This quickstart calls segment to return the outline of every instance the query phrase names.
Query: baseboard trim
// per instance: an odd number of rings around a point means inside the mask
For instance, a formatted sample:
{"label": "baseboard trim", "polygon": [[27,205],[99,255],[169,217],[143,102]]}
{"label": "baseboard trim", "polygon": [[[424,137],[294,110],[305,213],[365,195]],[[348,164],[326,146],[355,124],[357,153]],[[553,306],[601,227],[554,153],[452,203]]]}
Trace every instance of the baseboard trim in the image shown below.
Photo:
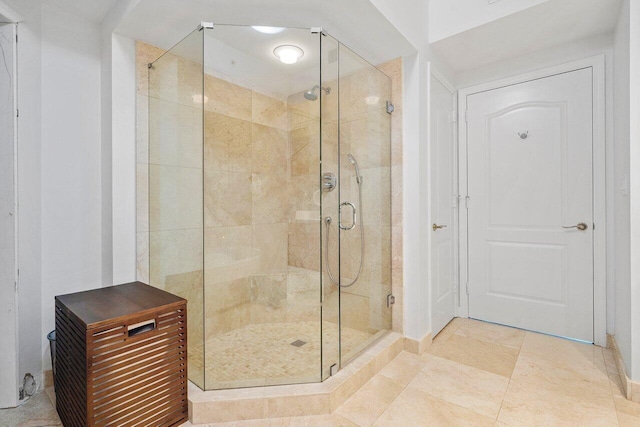
{"label": "baseboard trim", "polygon": [[420,355],[425,352],[427,348],[431,346],[433,339],[430,332],[423,337],[419,340],[413,339],[408,337],[404,337],[404,350],[415,354]]}
{"label": "baseboard trim", "polygon": [[607,346],[612,350],[616,366],[622,385],[624,394],[627,399],[637,402],[640,402],[640,383],[632,380],[626,375],[626,368],[614,336],[607,333]]}

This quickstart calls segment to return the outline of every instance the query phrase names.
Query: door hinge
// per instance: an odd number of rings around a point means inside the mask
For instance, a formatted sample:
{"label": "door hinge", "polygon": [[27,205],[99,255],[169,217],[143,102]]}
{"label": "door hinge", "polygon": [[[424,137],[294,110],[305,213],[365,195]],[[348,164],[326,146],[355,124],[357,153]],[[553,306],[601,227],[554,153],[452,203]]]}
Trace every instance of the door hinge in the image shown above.
{"label": "door hinge", "polygon": [[395,108],[391,101],[387,100],[386,103],[386,111],[388,114],[392,114],[394,112]]}
{"label": "door hinge", "polygon": [[456,110],[453,110],[452,113],[451,118],[451,122],[456,123],[458,120],[458,114]]}
{"label": "door hinge", "polygon": [[392,294],[388,294],[390,295],[387,295],[387,306],[388,308],[392,306],[391,305],[395,304],[395,296],[392,295]]}
{"label": "door hinge", "polygon": [[459,198],[461,196],[456,195],[453,195],[451,198],[452,204],[451,202],[451,207],[454,208],[458,208],[458,204]]}
{"label": "door hinge", "polygon": [[19,109],[16,109],[16,117],[19,117]]}
{"label": "door hinge", "polygon": [[466,288],[466,294],[469,295],[469,282],[466,282],[465,286]]}
{"label": "door hinge", "polygon": [[469,209],[470,203],[470,196],[465,196],[465,208],[468,209]]}

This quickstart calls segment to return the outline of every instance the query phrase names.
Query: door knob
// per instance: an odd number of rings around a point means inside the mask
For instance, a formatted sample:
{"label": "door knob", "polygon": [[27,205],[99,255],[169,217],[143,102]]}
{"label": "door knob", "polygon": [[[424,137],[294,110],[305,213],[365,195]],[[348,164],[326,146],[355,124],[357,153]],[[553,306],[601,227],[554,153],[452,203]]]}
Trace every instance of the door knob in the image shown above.
{"label": "door knob", "polygon": [[447,227],[447,225],[438,225],[434,223],[432,226],[433,231]]}
{"label": "door knob", "polygon": [[576,225],[570,226],[562,226],[562,228],[567,229],[577,228],[578,230],[583,231],[587,229],[588,227],[589,226],[585,223],[583,223],[581,222]]}

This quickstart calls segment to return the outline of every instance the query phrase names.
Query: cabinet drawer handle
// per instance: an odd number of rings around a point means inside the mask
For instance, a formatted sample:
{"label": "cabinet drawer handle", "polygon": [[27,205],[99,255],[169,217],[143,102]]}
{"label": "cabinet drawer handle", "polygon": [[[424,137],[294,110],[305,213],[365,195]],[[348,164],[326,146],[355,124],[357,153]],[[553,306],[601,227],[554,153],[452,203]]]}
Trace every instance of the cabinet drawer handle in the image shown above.
{"label": "cabinet drawer handle", "polygon": [[153,331],[156,326],[155,320],[149,320],[151,321],[146,321],[131,325],[128,326],[128,337],[136,336],[146,332]]}

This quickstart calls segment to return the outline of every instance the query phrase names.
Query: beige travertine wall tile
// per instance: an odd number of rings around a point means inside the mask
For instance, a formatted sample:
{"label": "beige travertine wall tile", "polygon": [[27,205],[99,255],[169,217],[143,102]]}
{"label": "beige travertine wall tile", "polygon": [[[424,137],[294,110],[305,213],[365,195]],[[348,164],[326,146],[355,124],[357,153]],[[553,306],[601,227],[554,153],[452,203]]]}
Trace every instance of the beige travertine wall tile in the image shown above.
{"label": "beige travertine wall tile", "polygon": [[149,100],[148,96],[137,94],[136,99],[136,162],[141,163],[148,163],[149,155],[148,149],[149,131],[148,113],[149,109]]}
{"label": "beige travertine wall tile", "polygon": [[287,183],[284,176],[278,175],[252,174],[252,224],[264,224],[283,223],[287,221],[289,204],[288,202]]}
{"label": "beige travertine wall tile", "polygon": [[251,122],[207,111],[205,114],[204,130],[205,136],[205,146],[204,150],[205,160],[204,168],[216,171],[251,172],[251,157],[252,126]]}
{"label": "beige travertine wall tile", "polygon": [[140,41],[136,41],[136,73],[137,93],[143,95],[148,95],[148,64],[154,61],[166,52],[164,50]]}
{"label": "beige travertine wall tile", "polygon": [[201,109],[183,105],[157,98],[150,98],[149,105],[149,139],[150,143],[149,158],[149,163],[198,168],[202,168],[202,131],[203,121]]}
{"label": "beige travertine wall tile", "polygon": [[149,239],[150,267],[150,278],[153,284],[165,288],[169,276],[175,276],[196,271],[202,270],[202,232],[198,229],[186,229],[180,230],[157,231],[150,233]]}
{"label": "beige travertine wall tile", "polygon": [[285,131],[289,131],[289,123],[287,107],[287,103],[275,99],[257,92],[252,92],[252,119],[254,123],[272,127]]}
{"label": "beige travertine wall tile", "polygon": [[202,231],[202,170],[199,169],[150,164],[149,169],[149,207],[150,231],[164,230],[193,229],[198,228]]}
{"label": "beige travertine wall tile", "polygon": [[232,281],[220,283],[212,283],[204,287],[205,312],[207,317],[213,316],[218,312],[237,306],[249,303],[251,298],[251,277],[244,277]]}
{"label": "beige travertine wall tile", "polygon": [[258,250],[260,259],[259,264],[259,272],[264,273],[285,273],[288,269],[287,244],[287,223],[280,224],[260,224],[252,226],[252,242],[253,248]]}
{"label": "beige travertine wall tile", "polygon": [[[288,169],[287,164],[288,157],[287,152],[287,133],[281,130],[266,126],[259,125],[254,123],[252,127],[252,148],[251,152],[252,166],[252,172],[255,173],[278,175],[285,177]],[[284,187],[282,192],[286,192],[286,187]]]}
{"label": "beige travertine wall tile", "polygon": [[206,74],[204,75],[204,91],[205,95],[208,99],[205,105],[205,110],[222,115],[247,121],[251,121],[252,117],[252,91],[248,89],[216,77]]}
{"label": "beige travertine wall tile", "polygon": [[142,163],[136,163],[136,232],[144,232],[149,231],[149,171],[148,164]]}
{"label": "beige travertine wall tile", "polygon": [[341,307],[341,326],[347,327],[358,330],[368,332],[370,328],[370,321],[369,317],[370,307],[370,298],[344,292],[341,295],[340,305]]}
{"label": "beige travertine wall tile", "polygon": [[253,198],[252,189],[253,180],[251,174],[242,172],[216,172],[210,169],[205,169],[205,190],[204,194],[205,202],[205,227],[223,227],[230,226],[251,225],[252,213],[251,207]]}
{"label": "beige travertine wall tile", "polygon": [[150,283],[149,280],[149,232],[138,232],[136,235],[136,247],[137,251],[136,256],[136,276],[138,280],[144,283]]}
{"label": "beige travertine wall tile", "polygon": [[317,222],[298,222],[289,224],[288,257],[288,265],[319,271],[320,263],[320,232]]}
{"label": "beige travertine wall tile", "polygon": [[172,53],[168,51],[149,71],[149,97],[154,98],[161,99],[183,105],[201,109],[202,107],[202,98],[198,95],[203,92],[202,77],[202,65]]}
{"label": "beige travertine wall tile", "polygon": [[260,252],[252,246],[252,230],[250,225],[244,226],[206,228],[204,232],[205,256],[205,287],[210,286],[215,283],[223,283],[245,278],[257,273],[260,260]]}

